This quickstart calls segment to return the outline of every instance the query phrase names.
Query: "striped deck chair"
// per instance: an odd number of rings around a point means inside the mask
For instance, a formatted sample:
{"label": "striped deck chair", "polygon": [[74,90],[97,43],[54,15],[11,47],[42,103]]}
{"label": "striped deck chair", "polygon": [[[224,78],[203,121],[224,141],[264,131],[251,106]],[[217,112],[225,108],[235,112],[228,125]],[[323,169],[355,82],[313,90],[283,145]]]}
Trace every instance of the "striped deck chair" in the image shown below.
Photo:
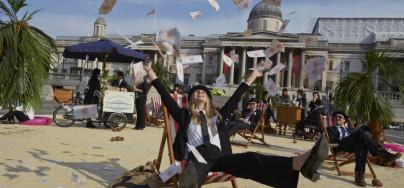
{"label": "striped deck chair", "polygon": [[[167,141],[167,144],[169,155],[170,164],[174,164],[176,162],[174,158],[173,143],[175,139],[179,125],[174,119],[167,111],[166,107],[163,107],[165,125],[161,142],[158,157],[156,163],[157,170],[161,168],[160,167],[164,150],[164,146]],[[218,183],[221,182],[231,181],[232,187],[237,188],[237,184],[234,176],[226,173],[220,172],[210,172],[206,178],[204,184]],[[182,95],[173,95],[173,99],[178,102],[176,103],[183,108],[187,108],[187,100],[186,96]],[[178,185],[179,180],[179,176],[174,176],[171,180],[172,186],[176,188]],[[181,161],[181,165],[184,169],[186,162],[185,160]]]}
{"label": "striped deck chair", "polygon": [[[248,141],[247,142],[246,144],[238,142],[234,142],[234,137],[236,136],[233,136],[232,143],[233,145],[242,146],[246,148],[252,143],[258,143],[253,141],[255,140],[259,141],[259,143],[264,145],[269,146],[269,144],[265,142],[264,132],[265,124],[265,112],[268,106],[268,104],[266,103],[259,103],[257,107],[261,112],[259,121],[252,133],[250,129],[240,129],[235,133],[239,135]],[[259,130],[261,132],[260,136],[258,136],[256,135]]]}
{"label": "striped deck chair", "polygon": [[162,110],[162,103],[160,97],[153,97],[151,98],[152,104],[152,113],[150,117],[151,123],[152,124],[157,125],[155,126],[160,127],[161,124],[162,126],[164,122]]}
{"label": "striped deck chair", "polygon": [[[321,123],[325,138],[328,143],[331,155],[329,155],[328,160],[334,161],[333,162],[339,176],[343,175],[354,176],[355,176],[355,174],[354,170],[350,171],[346,171],[341,169],[342,166],[355,162],[355,155],[354,153],[342,152],[335,153],[332,148],[338,147],[338,144],[333,144],[329,142],[329,137],[327,131],[326,132],[327,127],[335,126],[335,124],[334,120],[331,116],[327,116],[321,115]],[[375,181],[381,181],[377,179],[376,173],[375,173],[371,164],[368,157],[366,162],[368,166],[371,173],[372,174],[366,173],[365,176],[368,177],[372,177],[373,179],[372,183],[374,184]],[[349,118],[348,120],[347,120],[347,121],[349,125],[352,125]]]}

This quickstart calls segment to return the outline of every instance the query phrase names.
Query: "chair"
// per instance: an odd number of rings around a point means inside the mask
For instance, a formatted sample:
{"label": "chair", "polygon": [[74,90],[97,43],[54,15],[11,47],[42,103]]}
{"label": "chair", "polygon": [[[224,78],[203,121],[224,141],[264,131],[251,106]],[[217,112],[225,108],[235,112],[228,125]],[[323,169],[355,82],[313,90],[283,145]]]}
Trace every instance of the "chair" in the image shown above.
{"label": "chair", "polygon": [[[243,138],[247,140],[247,143],[245,144],[237,142],[234,142],[234,137],[236,136],[233,136],[232,143],[234,145],[242,146],[246,148],[246,150],[251,143],[257,143],[252,141],[255,140],[256,140],[260,142],[264,145],[269,146],[269,144],[265,142],[264,132],[265,124],[265,112],[268,106],[268,104],[266,103],[259,103],[257,107],[261,112],[259,121],[257,124],[257,125],[253,131],[251,133],[251,130],[247,129],[241,129],[236,132],[236,134],[240,135]],[[260,136],[255,135],[258,131],[258,129],[261,133]]]}
{"label": "chair", "polygon": [[[321,123],[325,138],[328,143],[329,149],[331,153],[331,155],[327,159],[332,160],[339,176],[343,175],[354,176],[355,176],[355,174],[354,170],[352,171],[346,171],[341,169],[342,166],[355,162],[355,155],[354,153],[342,152],[335,153],[332,148],[338,147],[338,144],[333,144],[329,142],[329,136],[326,129],[328,127],[335,126],[334,121],[332,117],[328,116],[321,115]],[[367,173],[364,175],[367,177],[373,177],[373,181],[378,181],[376,175],[370,162],[368,157],[366,162],[370,170],[371,174]],[[350,120],[348,120],[348,124],[351,125]]]}
{"label": "chair", "polygon": [[[167,143],[170,164],[174,164],[176,162],[174,158],[173,145],[178,128],[178,123],[174,119],[168,112],[166,107],[163,105],[164,119],[164,124],[165,124],[161,142],[158,157],[156,161],[156,166],[158,170],[160,167],[164,150],[164,146],[167,141]],[[226,173],[220,172],[210,172],[206,178],[204,184],[218,183],[221,182],[231,181],[232,187],[237,188],[237,184],[234,176]],[[182,95],[173,95],[173,98],[177,103],[180,107],[187,108],[187,101],[186,96]],[[179,178],[176,174],[171,180],[172,186],[176,188],[178,187]],[[181,166],[185,168],[185,160],[181,162]]]}
{"label": "chair", "polygon": [[161,124],[162,126],[164,122],[162,110],[162,106],[161,99],[158,97],[153,97],[151,98],[152,104],[152,112],[150,117],[151,123],[152,124],[157,125],[155,126],[160,127]]}

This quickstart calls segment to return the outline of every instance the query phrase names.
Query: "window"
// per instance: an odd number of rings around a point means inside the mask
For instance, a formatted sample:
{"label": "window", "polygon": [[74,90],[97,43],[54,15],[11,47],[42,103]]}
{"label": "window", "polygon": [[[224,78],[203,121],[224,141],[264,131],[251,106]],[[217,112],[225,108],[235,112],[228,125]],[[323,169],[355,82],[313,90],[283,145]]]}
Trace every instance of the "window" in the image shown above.
{"label": "window", "polygon": [[321,88],[322,84],[322,82],[323,81],[319,80],[315,82],[314,87],[314,89],[313,87],[314,91],[321,91],[322,87]]}
{"label": "window", "polygon": [[213,56],[209,56],[208,60],[208,64],[213,64]]}
{"label": "window", "polygon": [[263,22],[263,30],[267,30],[267,21],[265,19]]}
{"label": "window", "polygon": [[350,63],[352,62],[348,61],[344,61],[343,66],[344,64],[344,72],[349,72],[350,70]]}
{"label": "window", "polygon": [[329,68],[328,66],[329,70],[329,71],[333,71],[333,61],[331,59],[329,62]]}
{"label": "window", "polygon": [[332,90],[333,88],[333,83],[334,85],[333,81],[326,81],[326,90]]}

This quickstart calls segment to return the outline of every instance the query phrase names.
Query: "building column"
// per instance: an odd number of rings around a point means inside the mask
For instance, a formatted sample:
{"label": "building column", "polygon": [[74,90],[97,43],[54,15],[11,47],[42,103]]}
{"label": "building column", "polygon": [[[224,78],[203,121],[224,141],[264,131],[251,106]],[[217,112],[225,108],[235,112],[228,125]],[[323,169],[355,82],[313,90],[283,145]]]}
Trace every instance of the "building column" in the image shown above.
{"label": "building column", "polygon": [[242,50],[242,58],[241,67],[240,76],[239,83],[243,82],[244,80],[245,73],[246,69],[246,63],[247,53],[246,55],[247,48],[243,47]]}
{"label": "building column", "polygon": [[322,81],[321,86],[321,91],[326,91],[326,85],[327,71],[329,69],[325,68],[327,69],[323,71],[322,74],[321,83]]}
{"label": "building column", "polygon": [[224,47],[221,47],[220,57],[219,60],[220,58],[219,67],[219,75],[223,74],[223,62],[224,64],[223,60],[224,52]]}
{"label": "building column", "polygon": [[234,83],[234,75],[235,63],[233,63],[231,67],[229,80],[228,83],[229,85],[233,85]]}
{"label": "building column", "polygon": [[157,53],[159,52],[155,51],[154,56],[154,62],[157,63],[157,57],[158,59]]}
{"label": "building column", "polygon": [[290,88],[291,88],[292,71],[293,61],[293,51],[294,50],[290,49],[288,60],[288,67],[287,82],[287,87]]}
{"label": "building column", "polygon": [[305,64],[305,52],[306,51],[302,50],[301,57],[300,67],[299,80],[299,88],[303,89],[304,87],[304,83],[303,85],[304,79],[304,74],[303,70],[304,70],[303,68]]}
{"label": "building column", "polygon": [[[276,81],[276,83],[280,88],[281,84],[280,86],[281,72],[283,71],[281,71],[277,73],[275,77]],[[281,62],[281,52],[278,52],[277,54],[277,58],[276,65],[280,64]]]}
{"label": "building column", "polygon": [[202,83],[205,84],[206,84],[206,64],[208,63],[208,59],[207,54],[204,54],[203,58],[202,71]]}

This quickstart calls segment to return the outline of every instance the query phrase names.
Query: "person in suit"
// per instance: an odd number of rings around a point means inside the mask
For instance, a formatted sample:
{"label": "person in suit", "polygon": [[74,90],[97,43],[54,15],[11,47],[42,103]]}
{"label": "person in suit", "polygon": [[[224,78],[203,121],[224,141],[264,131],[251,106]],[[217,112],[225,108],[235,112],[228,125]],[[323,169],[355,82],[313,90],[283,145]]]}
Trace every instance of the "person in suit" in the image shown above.
{"label": "person in suit", "polygon": [[365,187],[366,183],[364,180],[365,167],[367,158],[368,151],[372,156],[379,156],[384,163],[387,163],[401,157],[401,153],[393,154],[384,149],[384,148],[372,139],[371,135],[367,126],[363,126],[356,130],[351,126],[348,126],[347,119],[348,121],[348,116],[344,112],[338,111],[333,113],[334,120],[336,125],[334,126],[327,127],[327,132],[329,136],[330,143],[334,143],[338,144],[338,147],[334,148],[334,152],[344,151],[347,152],[355,153],[355,182],[358,186]]}
{"label": "person in suit", "polygon": [[120,72],[117,72],[117,76],[118,78],[112,81],[111,86],[114,87],[118,88],[122,91],[123,89],[130,90],[130,86],[129,85],[124,79],[124,73],[122,71],[118,71]]}
{"label": "person in suit", "polygon": [[319,175],[317,171],[321,164],[328,156],[328,149],[325,139],[320,138],[311,150],[304,153],[304,154],[293,157],[273,156],[252,152],[232,154],[230,142],[230,138],[227,132],[227,127],[223,125],[237,106],[243,94],[248,90],[255,79],[262,75],[257,69],[253,69],[253,71],[250,75],[236,90],[223,107],[216,109],[212,101],[212,96],[209,89],[205,86],[201,85],[197,85],[190,89],[188,93],[188,108],[182,108],[177,104],[158,78],[150,65],[143,65],[152,84],[161,96],[162,103],[166,106],[168,111],[178,123],[177,133],[173,144],[174,158],[178,161],[186,160],[186,164],[184,169],[181,174],[179,183],[180,187],[201,187],[209,171],[217,171],[226,172],[238,177],[252,180],[273,187],[297,187],[299,176],[299,171],[307,178],[313,181],[318,181]]}
{"label": "person in suit", "polygon": [[147,94],[150,87],[146,77],[145,75],[143,82],[138,86],[134,88],[136,97],[135,102],[137,115],[137,119],[136,123],[135,130],[143,130],[145,127],[145,120],[146,116],[145,111],[145,107],[147,99]]}
{"label": "person in suit", "polygon": [[259,120],[261,112],[257,107],[257,100],[253,98],[254,99],[250,99],[250,100],[245,110],[244,108],[241,115],[241,118],[232,121],[231,125],[229,128],[228,133],[229,135],[233,135],[240,129],[248,129],[253,132]]}

